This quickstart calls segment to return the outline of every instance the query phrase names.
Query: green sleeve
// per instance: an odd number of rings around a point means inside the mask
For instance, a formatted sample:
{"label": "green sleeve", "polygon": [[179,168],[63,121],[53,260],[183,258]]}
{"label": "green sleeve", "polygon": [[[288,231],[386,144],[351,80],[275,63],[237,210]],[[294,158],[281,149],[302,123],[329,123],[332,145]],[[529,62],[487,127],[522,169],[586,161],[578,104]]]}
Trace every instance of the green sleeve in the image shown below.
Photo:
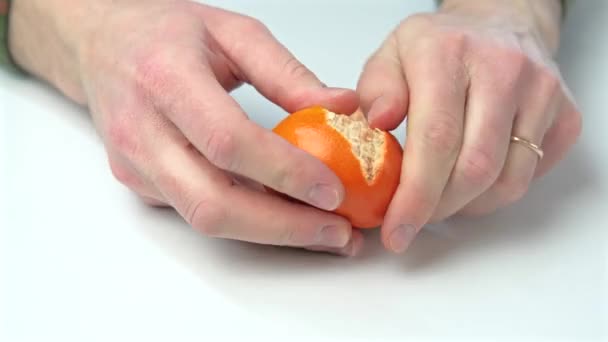
{"label": "green sleeve", "polygon": [[9,4],[8,0],[0,0],[0,65],[6,65],[11,63],[10,58],[8,52],[8,41],[7,43],[8,35],[8,20]]}
{"label": "green sleeve", "polygon": [[8,26],[8,6],[9,8],[8,0],[0,0],[0,65],[5,65],[10,63],[8,52],[7,44]]}
{"label": "green sleeve", "polygon": [[8,24],[9,18],[10,0],[0,0],[0,69],[4,69],[18,74],[22,74],[22,71],[14,62],[11,58],[8,47]]}

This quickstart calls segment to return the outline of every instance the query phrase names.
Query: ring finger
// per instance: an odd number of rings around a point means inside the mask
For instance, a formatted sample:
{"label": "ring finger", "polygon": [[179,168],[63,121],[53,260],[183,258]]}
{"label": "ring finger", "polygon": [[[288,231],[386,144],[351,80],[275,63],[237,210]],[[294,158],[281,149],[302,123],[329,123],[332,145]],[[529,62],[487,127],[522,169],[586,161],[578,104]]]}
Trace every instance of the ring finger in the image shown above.
{"label": "ring finger", "polygon": [[528,91],[520,109],[516,115],[511,136],[523,140],[523,142],[511,141],[505,165],[500,175],[494,184],[485,192],[465,207],[462,213],[477,215],[491,212],[500,207],[508,205],[520,199],[527,191],[530,183],[533,178],[536,167],[541,158],[528,143],[534,144],[542,149],[541,144],[546,133],[554,119],[558,108],[559,83],[551,77],[541,74],[538,80],[532,83],[533,88]]}

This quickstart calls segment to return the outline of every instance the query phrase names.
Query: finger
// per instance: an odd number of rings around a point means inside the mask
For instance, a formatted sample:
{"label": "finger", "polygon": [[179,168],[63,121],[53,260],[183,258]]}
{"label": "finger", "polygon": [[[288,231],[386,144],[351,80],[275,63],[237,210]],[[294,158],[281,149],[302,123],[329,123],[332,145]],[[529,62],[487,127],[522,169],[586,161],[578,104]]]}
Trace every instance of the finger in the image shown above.
{"label": "finger", "polygon": [[215,167],[206,160],[193,148],[185,148],[181,142],[171,139],[157,138],[151,149],[156,152],[147,165],[143,166],[150,178],[168,201],[188,223],[198,230],[211,237],[232,239],[256,243],[301,247],[315,245],[322,245],[330,247],[344,247],[351,239],[351,226],[344,218],[304,205],[291,203],[274,196],[242,186],[234,184],[229,176]]}
{"label": "finger", "polygon": [[158,200],[154,198],[145,196],[140,196],[141,199],[146,205],[154,207],[167,207],[169,206],[166,202]]}
{"label": "finger", "polygon": [[234,184],[245,186],[249,188],[254,189],[261,191],[266,191],[267,189],[261,184],[255,181],[243,176],[236,174],[232,173],[230,174],[231,176]]}
{"label": "finger", "polygon": [[[341,217],[303,205],[289,202],[279,197],[240,186],[232,186],[222,191],[223,204],[219,204],[220,211],[226,213],[224,219],[218,222],[204,225],[197,224],[193,226],[207,227],[206,232],[211,236],[241,240],[258,243],[300,247],[314,245],[342,248],[348,244],[351,239],[351,225]],[[197,215],[193,215],[194,219],[196,222]]]}
{"label": "finger", "polygon": [[336,248],[321,246],[315,246],[303,247],[306,249],[311,251],[322,252],[327,252],[327,253],[350,257],[357,256],[361,251],[363,247],[364,243],[364,239],[362,234],[358,230],[353,230],[351,239],[345,246],[340,248]]}
{"label": "finger", "polygon": [[545,136],[542,143],[544,152],[544,156],[537,166],[535,173],[535,177],[542,177],[560,161],[565,158],[566,154],[573,146],[580,136],[582,128],[582,118],[581,114],[569,98],[564,97],[560,108],[553,124]]}
{"label": "finger", "polygon": [[311,105],[320,105],[336,112],[351,113],[358,108],[358,99],[354,91],[340,88],[328,88],[282,44],[275,38],[267,27],[257,20],[213,7],[204,7],[203,12],[209,29],[228,59],[233,63],[235,75],[253,85],[261,94],[287,111],[293,112]]}
{"label": "finger", "polygon": [[[527,191],[534,174],[539,158],[534,151],[519,143],[510,143],[507,159],[504,167],[496,182],[488,190],[473,201],[463,209],[463,213],[468,214],[480,215],[492,212],[499,208],[515,202],[522,198]],[[522,102],[521,108],[516,115],[511,135],[521,138],[543,148],[542,144],[543,138],[549,127],[554,120],[559,104],[559,82],[551,77],[542,76],[533,82]]]}
{"label": "finger", "polygon": [[404,120],[408,106],[408,87],[401,66],[398,54],[398,50],[397,39],[395,35],[391,35],[377,52],[367,61],[357,86],[357,91],[360,97],[361,107],[366,114],[367,112],[367,118],[371,126],[386,130],[393,130]]}
{"label": "finger", "polygon": [[205,65],[200,61],[183,56],[181,63],[176,64],[170,59],[157,55],[155,60],[149,61],[154,65],[145,69],[163,70],[150,83],[163,85],[154,90],[151,98],[156,99],[155,107],[170,119],[187,138],[186,143],[190,142],[214,165],[227,171],[247,177],[284,194],[325,210],[333,210],[339,206],[344,195],[344,189],[338,177],[321,161],[300,149],[295,147],[271,132],[260,127],[248,119],[234,99],[228,95]]}
{"label": "finger", "polygon": [[465,118],[463,144],[449,181],[443,193],[442,198],[433,216],[433,221],[439,221],[455,213],[484,192],[496,181],[504,166],[507,155],[514,117],[517,109],[516,104],[520,102],[521,94],[519,83],[527,81],[518,75],[509,75],[511,81],[499,80],[505,76],[497,76],[488,65],[481,63],[477,65],[478,71],[471,80],[467,101],[467,108]]}
{"label": "finger", "polygon": [[468,81],[460,61],[456,59],[444,59],[439,51],[431,50],[428,55],[438,57],[409,59],[405,68],[410,86],[410,103],[407,133],[401,177],[401,181],[391,202],[382,229],[382,238],[385,246],[396,252],[403,252],[420,229],[429,219],[435,210],[456,161],[462,140],[466,92]]}

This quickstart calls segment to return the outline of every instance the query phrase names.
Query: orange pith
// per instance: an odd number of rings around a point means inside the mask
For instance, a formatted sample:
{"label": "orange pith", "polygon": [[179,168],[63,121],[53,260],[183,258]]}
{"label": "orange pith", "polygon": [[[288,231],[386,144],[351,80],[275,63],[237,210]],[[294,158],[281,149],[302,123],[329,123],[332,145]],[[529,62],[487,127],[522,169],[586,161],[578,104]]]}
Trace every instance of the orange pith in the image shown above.
{"label": "orange pith", "polygon": [[287,117],[276,126],[273,131],[294,145],[306,151],[324,162],[341,180],[346,190],[345,198],[339,208],[334,212],[349,219],[353,226],[359,228],[373,228],[380,225],[399,181],[402,155],[402,149],[395,137],[388,132],[369,128],[366,121],[355,120],[348,116],[333,113],[319,106],[315,106],[298,111]]}

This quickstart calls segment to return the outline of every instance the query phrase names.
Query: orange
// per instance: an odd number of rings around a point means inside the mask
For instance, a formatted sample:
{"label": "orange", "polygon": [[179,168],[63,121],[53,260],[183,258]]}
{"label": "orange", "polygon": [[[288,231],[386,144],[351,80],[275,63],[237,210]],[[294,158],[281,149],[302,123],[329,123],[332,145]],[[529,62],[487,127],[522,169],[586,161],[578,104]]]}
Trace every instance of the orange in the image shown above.
{"label": "orange", "polygon": [[334,113],[322,107],[316,106],[295,112],[280,122],[272,131],[299,148],[306,151],[322,161],[339,177],[345,188],[345,198],[335,212],[349,220],[355,228],[374,228],[381,225],[389,204],[399,183],[402,158],[402,149],[398,141],[391,133],[370,127],[361,113],[348,115]]}

